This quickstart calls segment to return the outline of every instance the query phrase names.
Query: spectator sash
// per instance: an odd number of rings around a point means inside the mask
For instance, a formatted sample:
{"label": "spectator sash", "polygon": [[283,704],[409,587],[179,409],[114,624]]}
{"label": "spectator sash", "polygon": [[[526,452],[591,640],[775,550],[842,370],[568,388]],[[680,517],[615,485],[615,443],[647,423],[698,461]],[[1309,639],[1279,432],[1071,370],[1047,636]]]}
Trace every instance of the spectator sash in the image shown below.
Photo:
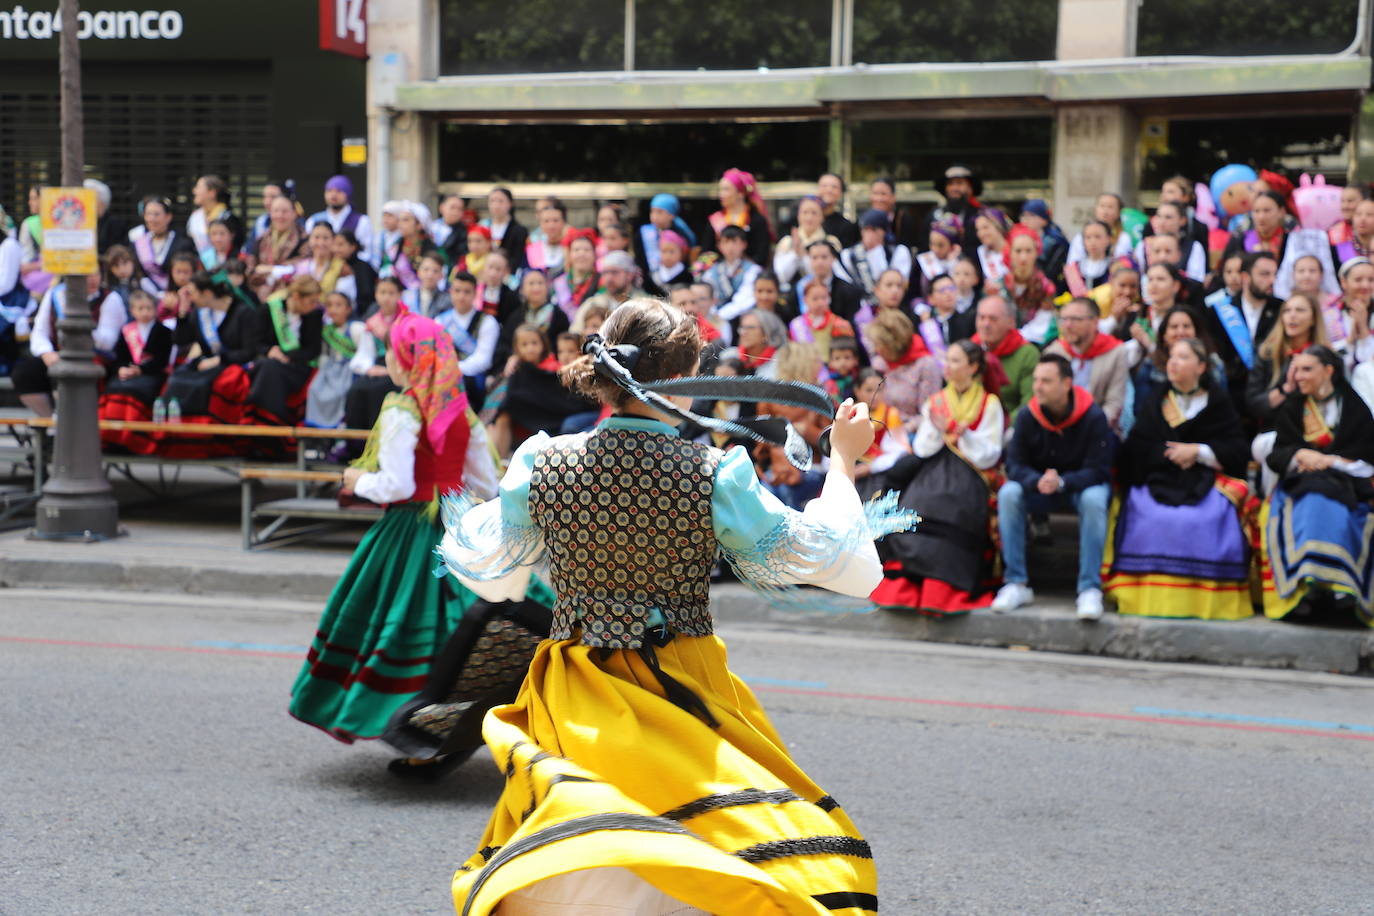
{"label": "spectator sash", "polygon": [[458,354],[463,358],[470,357],[478,345],[474,333],[483,321],[487,319],[485,313],[479,310],[474,310],[472,319],[468,328],[464,328],[457,320],[457,314],[455,310],[451,321],[441,323],[449,333]]}
{"label": "spectator sash", "polygon": [[939,363],[943,364],[947,346],[944,327],[932,311],[931,315],[919,323],[919,332],[931,353]]}
{"label": "spectator sash", "polygon": [[337,326],[331,323],[326,323],[322,330],[322,336],[325,343],[342,356],[346,360],[351,360],[357,351],[357,346],[347,331],[347,323],[342,330]]}
{"label": "spectator sash", "polygon": [[[135,239],[134,246],[139,258],[140,263],[148,277],[161,289],[166,290],[168,283],[168,274],[159,263],[156,256],[151,233],[145,231]],[[169,250],[175,235],[173,231],[169,231],[166,245]]]}
{"label": "spectator sash", "polygon": [[[861,243],[848,249],[854,266],[855,277],[862,286],[866,294],[871,296],[876,286],[876,279],[873,274],[872,267],[867,258],[867,250]],[[895,249],[894,245],[884,244],[883,247],[888,265],[890,266]]]}
{"label": "spectator sash", "polygon": [[214,310],[209,308],[197,308],[196,311],[199,328],[203,338],[210,347],[213,354],[218,355],[222,350],[222,345],[218,330],[218,325],[214,317]]}
{"label": "spectator sash", "polygon": [[289,353],[298,349],[300,345],[297,333],[291,326],[289,315],[284,298],[275,297],[268,300],[268,307],[275,335],[279,346],[283,353]]}
{"label": "spectator sash", "polygon": [[1228,291],[1224,287],[1203,300],[1213,308],[1221,322],[1238,355],[1247,369],[1253,369],[1255,359],[1254,346],[1247,323],[1243,314]]}
{"label": "spectator sash", "polygon": [[[132,363],[136,366],[141,364],[146,343],[146,339],[141,332],[138,323],[132,320],[122,327],[122,337],[130,353]],[[151,322],[148,328],[151,332]]]}

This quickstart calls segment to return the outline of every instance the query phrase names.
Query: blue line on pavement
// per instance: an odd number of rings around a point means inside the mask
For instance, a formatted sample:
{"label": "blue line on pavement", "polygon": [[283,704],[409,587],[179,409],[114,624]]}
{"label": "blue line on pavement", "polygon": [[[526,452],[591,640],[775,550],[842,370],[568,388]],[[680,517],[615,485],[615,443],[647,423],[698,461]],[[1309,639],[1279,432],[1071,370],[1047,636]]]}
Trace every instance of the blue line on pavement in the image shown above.
{"label": "blue line on pavement", "polygon": [[1300,719],[1217,713],[1201,711],[1189,711],[1147,707],[1135,707],[1134,712],[1138,714],[1174,718],[1187,718],[1205,720],[1320,729],[1374,734],[1374,726],[1348,723],[1316,721]]}
{"label": "blue line on pavement", "polygon": [[307,652],[309,647],[296,645],[283,645],[247,642],[222,641],[218,640],[202,640],[192,643],[195,648],[214,648],[253,651],[303,653]]}
{"label": "blue line on pavement", "polygon": [[818,689],[822,689],[828,686],[825,682],[780,679],[764,677],[751,677],[741,678],[748,684],[755,684],[771,686]]}

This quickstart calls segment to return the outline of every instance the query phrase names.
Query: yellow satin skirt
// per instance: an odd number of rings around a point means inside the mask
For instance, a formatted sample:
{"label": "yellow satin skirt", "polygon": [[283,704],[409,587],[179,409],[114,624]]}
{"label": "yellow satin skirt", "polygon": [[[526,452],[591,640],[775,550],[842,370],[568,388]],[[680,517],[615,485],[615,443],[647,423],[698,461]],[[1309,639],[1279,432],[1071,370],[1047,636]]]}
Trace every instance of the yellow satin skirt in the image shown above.
{"label": "yellow satin skirt", "polygon": [[452,888],[457,912],[465,916],[493,914],[505,896],[557,875],[594,868],[623,867],[672,898],[719,916],[858,915],[876,913],[876,872],[869,848],[844,812],[793,761],[751,691],[728,670],[725,646],[717,637],[678,637],[656,652],[659,668],[703,700],[718,727],[668,701],[648,663],[635,651],[592,649],[568,640],[542,642],[515,703],[491,710],[484,723],[484,736],[507,783],[485,832],[481,847],[455,874]]}

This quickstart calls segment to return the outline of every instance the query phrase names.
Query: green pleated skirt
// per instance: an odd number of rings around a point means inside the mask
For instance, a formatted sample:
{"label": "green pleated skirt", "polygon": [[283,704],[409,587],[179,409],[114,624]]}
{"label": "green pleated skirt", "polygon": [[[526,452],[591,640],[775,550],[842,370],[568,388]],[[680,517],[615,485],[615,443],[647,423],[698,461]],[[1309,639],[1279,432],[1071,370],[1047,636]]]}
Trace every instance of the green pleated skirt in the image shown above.
{"label": "green pleated skirt", "polygon": [[440,523],[424,514],[425,503],[393,504],[365,535],[329,599],[303,667],[293,687],[289,713],[345,742],[380,737],[392,713],[424,686],[432,661],[476,597],[449,574],[437,579],[434,549],[444,534]]}

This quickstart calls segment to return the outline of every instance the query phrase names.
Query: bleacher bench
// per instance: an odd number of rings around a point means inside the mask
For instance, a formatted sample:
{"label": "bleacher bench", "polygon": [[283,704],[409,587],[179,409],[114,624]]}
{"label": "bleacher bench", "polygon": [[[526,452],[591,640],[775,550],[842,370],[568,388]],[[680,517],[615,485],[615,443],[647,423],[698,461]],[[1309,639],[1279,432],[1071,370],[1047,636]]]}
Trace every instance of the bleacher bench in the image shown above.
{"label": "bleacher bench", "polygon": [[[295,497],[255,503],[255,484],[259,482],[296,482],[299,489],[312,483],[323,484],[342,481],[342,472],[300,470],[271,467],[244,467],[238,470],[242,487],[241,520],[243,550],[249,551],[259,548],[280,546],[334,531],[351,524],[371,524],[382,517],[384,508],[376,506],[341,507],[333,497],[299,495]],[[307,523],[288,528],[293,520]],[[259,530],[258,523],[266,519],[268,523]]]}

